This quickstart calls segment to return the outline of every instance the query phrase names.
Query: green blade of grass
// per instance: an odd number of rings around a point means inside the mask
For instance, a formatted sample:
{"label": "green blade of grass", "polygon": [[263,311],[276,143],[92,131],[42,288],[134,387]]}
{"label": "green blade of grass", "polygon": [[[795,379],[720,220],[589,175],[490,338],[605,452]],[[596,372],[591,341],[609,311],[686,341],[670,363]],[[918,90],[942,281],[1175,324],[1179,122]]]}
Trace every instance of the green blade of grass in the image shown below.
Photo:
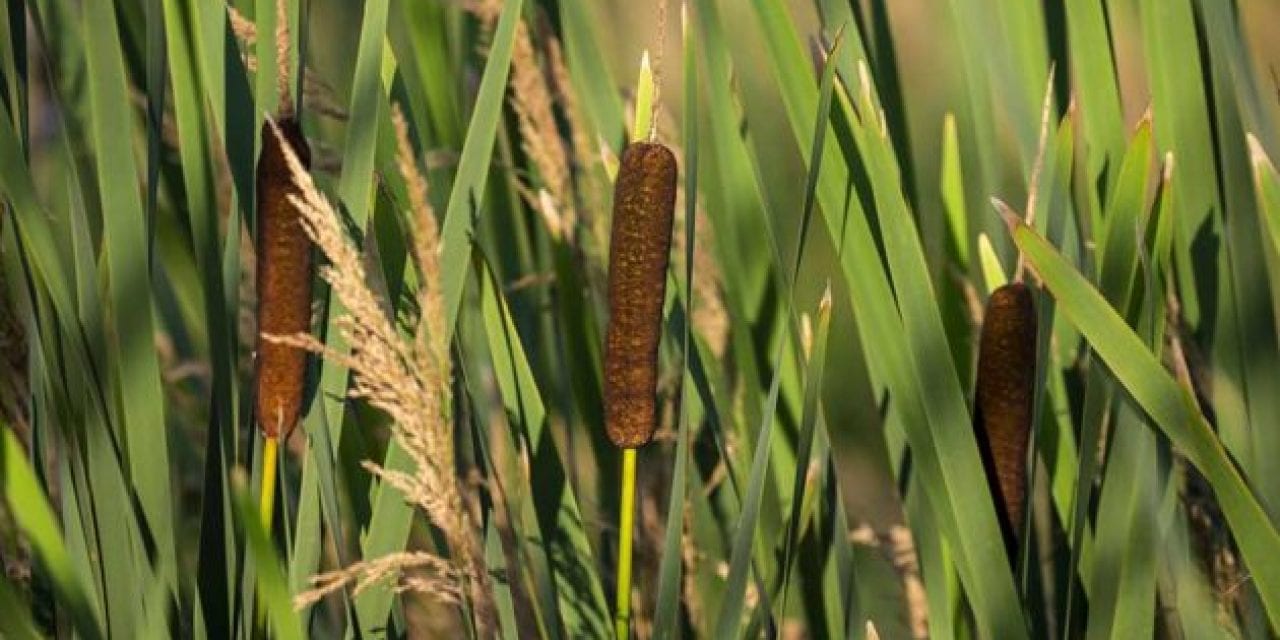
{"label": "green blade of grass", "polygon": [[[955,427],[972,423],[955,368],[951,365],[950,348],[934,298],[923,249],[919,243],[914,221],[903,198],[895,163],[875,108],[864,93],[858,103],[864,122],[853,130],[868,172],[890,272],[902,320],[908,365],[919,384],[930,391],[922,397],[922,408],[936,434],[943,436],[942,457],[952,469],[981,470],[977,445],[972,430]],[[973,519],[962,528],[979,539],[957,552],[962,556],[968,554],[973,564],[959,563],[967,592],[978,613],[980,624],[999,628],[1002,635],[1026,633],[1010,572],[1000,570],[1009,566],[998,543],[1000,539],[992,497],[978,486],[957,483],[957,496],[966,506],[962,518]]]}
{"label": "green blade of grass", "polygon": [[[1137,262],[1138,224],[1142,221],[1148,189],[1152,139],[1149,119],[1140,125],[1128,147],[1101,227],[1096,232],[1100,287],[1107,301],[1122,313],[1127,310]],[[1080,433],[1080,452],[1101,451],[1107,445],[1102,442],[1105,421],[1112,403],[1112,384],[1098,368],[1092,367],[1086,377]],[[1083,538],[1088,527],[1087,512],[1099,462],[1097,455],[1082,455],[1076,481],[1072,513],[1069,522],[1071,553],[1068,576],[1074,576],[1081,561]],[[1063,622],[1068,625],[1064,632],[1070,632],[1075,604],[1073,592],[1068,594]],[[1088,589],[1098,580],[1091,580]]]}
{"label": "green blade of grass", "polygon": [[[1162,473],[1155,430],[1149,429],[1138,409],[1124,397],[1113,414],[1110,450],[1103,478],[1096,525],[1088,635],[1093,638],[1147,637],[1153,634],[1156,581],[1155,553],[1164,534],[1157,521]],[[1140,129],[1122,166],[1114,205],[1105,220],[1108,242],[1102,257],[1101,289],[1116,310],[1128,316],[1146,338],[1147,348],[1158,349],[1164,342],[1162,315],[1164,296],[1149,277],[1143,290],[1142,305],[1135,307],[1130,300],[1136,273],[1136,256],[1145,249],[1139,245],[1144,223],[1146,179],[1140,179],[1141,189],[1134,189],[1130,159],[1135,157],[1140,171],[1146,173],[1149,165],[1150,139]],[[1139,196],[1135,199],[1126,194],[1126,186]],[[1164,218],[1159,223],[1167,227],[1170,220]]]}
{"label": "green blade of grass", "polygon": [[[689,464],[689,410],[687,403],[692,401],[682,392],[680,423],[677,432],[677,447],[673,463],[674,470],[671,480],[671,495],[667,509],[662,558],[660,563],[654,622],[654,638],[669,639],[681,637],[681,624],[679,619],[680,595],[681,591],[683,534],[685,521],[684,513],[687,496],[687,476]],[[691,385],[687,374],[682,385]]]}
{"label": "green blade of grass", "polygon": [[[773,429],[781,380],[781,366],[774,373],[767,398],[764,402],[762,421],[755,439],[755,451],[741,511],[732,529],[732,546],[724,596],[717,614],[714,636],[721,640],[732,640],[740,636],[742,619],[745,611],[745,597],[747,582],[752,563],[753,551],[758,525],[758,516],[768,472]],[[782,354],[782,345],[787,344],[785,339],[779,344],[778,355]]]}
{"label": "green blade of grass", "polygon": [[0,474],[5,500],[9,506],[8,512],[25,534],[44,570],[49,574],[59,602],[68,609],[76,633],[92,639],[103,637],[99,614],[87,595],[88,589],[80,580],[73,569],[53,512],[40,489],[35,474],[24,456],[22,446],[9,428],[1,428],[0,433]]}
{"label": "green blade of grass", "polygon": [[[1274,279],[1278,274],[1270,272],[1262,228],[1253,209],[1257,201],[1249,194],[1254,182],[1246,131],[1257,131],[1261,138],[1276,143],[1270,119],[1259,118],[1261,107],[1252,69],[1248,63],[1247,43],[1236,33],[1238,21],[1226,5],[1209,4],[1200,8],[1199,16],[1203,23],[1214,130],[1212,139],[1220,173],[1224,261],[1220,261],[1219,306],[1227,313],[1219,314],[1215,352],[1234,350],[1238,359],[1235,371],[1219,369],[1215,375],[1226,384],[1233,376],[1245,403],[1248,439],[1246,451],[1235,451],[1248,481],[1256,488],[1262,504],[1272,518],[1280,518],[1280,459],[1262,452],[1280,448],[1278,430],[1260,427],[1280,423],[1280,395],[1270,392],[1280,386],[1280,345],[1277,340],[1276,305],[1269,288],[1257,286],[1258,282]],[[1220,428],[1232,416],[1228,413],[1219,419]]]}
{"label": "green blade of grass", "polygon": [[1197,284],[1209,274],[1196,272],[1190,245],[1217,208],[1218,187],[1209,127],[1205,125],[1209,120],[1204,88],[1200,82],[1187,80],[1202,78],[1202,63],[1196,51],[1186,49],[1185,44],[1196,40],[1192,3],[1187,0],[1141,0],[1139,4],[1142,24],[1145,56],[1151,88],[1153,112],[1163,115],[1155,123],[1156,142],[1161,153],[1172,151],[1177,159],[1179,176],[1176,199],[1181,212],[1175,252],[1178,271],[1179,295],[1187,322],[1193,326],[1199,326],[1203,313],[1210,313],[1213,309],[1202,309]]}
{"label": "green blade of grass", "polygon": [[948,224],[950,242],[949,247],[954,258],[962,270],[967,270],[969,263],[970,243],[961,156],[955,117],[949,112],[944,119],[943,139],[941,191]]}
{"label": "green blade of grass", "polygon": [[257,606],[263,608],[272,632],[272,636],[284,640],[295,639],[299,640],[303,637],[298,614],[294,612],[290,598],[284,569],[274,549],[269,535],[263,527],[255,499],[241,475],[239,483],[233,488],[235,510],[238,523],[244,532],[256,586]]}
{"label": "green blade of grass", "polygon": [[[858,319],[861,343],[880,347],[866,352],[872,376],[886,383],[895,407],[903,412],[903,420],[926,490],[937,494],[930,503],[941,510],[943,531],[955,544],[957,563],[974,600],[980,624],[993,632],[1017,638],[1025,634],[1011,573],[1005,567],[990,496],[986,494],[971,430],[954,428],[957,420],[969,424],[957,383],[944,396],[924,395],[921,371],[932,371],[937,361],[918,371],[924,355],[914,361],[904,333],[938,344],[928,312],[920,310],[921,324],[906,332],[893,301],[868,221],[857,198],[847,198],[853,161],[838,156],[840,145],[827,144],[827,153],[835,156],[824,162],[818,186],[818,200],[831,235],[841,249],[841,262]],[[768,35],[775,77],[779,82],[793,135],[799,140],[807,139],[806,123],[817,103],[816,87],[785,79],[805,64],[791,23],[778,3],[756,0],[758,22]],[[920,303],[933,301],[930,295],[918,295]],[[893,172],[883,168],[884,175],[897,181]],[[883,189],[896,189],[882,183]]]}
{"label": "green blade of grass", "polygon": [[473,221],[479,214],[485,187],[510,66],[514,36],[521,12],[522,0],[505,3],[496,27],[472,117],[459,163],[457,175],[451,191],[441,234],[441,256],[443,287],[446,310],[446,323],[452,325],[457,319],[469,258]]}
{"label": "green blade of grass", "polygon": [[1255,192],[1258,203],[1258,212],[1273,250],[1280,254],[1280,177],[1277,173],[1275,166],[1267,155],[1260,142],[1252,136],[1249,141],[1254,172]]}
{"label": "green blade of grass", "polygon": [[553,578],[559,616],[567,637],[608,637],[612,619],[607,605],[593,553],[584,526],[573,487],[569,484],[549,429],[547,412],[506,304],[498,292],[497,283],[487,264],[477,256],[485,327],[489,345],[495,359],[494,371],[507,413],[516,422],[530,459],[531,490],[537,513],[537,522]]}
{"label": "green blade of grass", "polygon": [[0,615],[5,621],[5,629],[6,637],[15,640],[36,640],[42,637],[31,617],[30,612],[18,594],[15,588],[7,578],[0,578]]}
{"label": "green blade of grass", "polygon": [[1111,39],[1103,4],[1100,0],[1065,3],[1071,67],[1070,71],[1082,113],[1082,132],[1086,140],[1088,171],[1093,183],[1101,175],[1107,176],[1105,184],[1109,187],[1117,171],[1124,147],[1123,119]]}
{"label": "green blade of grass", "polygon": [[[205,124],[206,110],[204,83],[198,61],[193,29],[195,16],[174,0],[164,0],[164,13],[173,91],[174,111],[178,132],[187,220],[200,274],[212,372],[209,436],[205,443],[204,506],[201,519],[200,559],[197,571],[198,599],[203,607],[201,630],[214,620],[213,635],[228,633],[233,613],[229,604],[228,576],[234,573],[235,552],[229,552],[225,514],[226,461],[235,429],[237,376],[233,364],[236,348],[227,319],[232,316],[223,282],[222,243],[219,230],[219,217],[214,206],[213,150]],[[228,234],[238,238],[238,216],[232,215]]]}
{"label": "green blade of grass", "polygon": [[493,577],[494,601],[498,616],[497,625],[501,637],[507,640],[516,640],[519,628],[509,579],[513,572],[507,569],[502,550],[500,535],[491,517],[485,526],[485,545],[486,563]]}
{"label": "green blade of grass", "polygon": [[565,0],[559,4],[562,23],[566,57],[577,95],[582,96],[588,113],[595,126],[595,131],[614,151],[619,151],[624,140],[624,109],[618,94],[618,87],[600,55],[591,13],[595,3],[582,0]]}
{"label": "green blade of grass", "polygon": [[[452,191],[441,234],[442,287],[444,292],[446,325],[451,333],[458,316],[471,242],[470,234],[488,175],[488,167],[505,89],[516,25],[519,17],[521,1],[517,1],[505,5],[497,26]],[[395,491],[380,484],[374,495],[374,523],[362,544],[364,557],[375,557],[398,550],[404,545],[410,511]],[[383,585],[366,591],[356,599],[362,625],[369,631],[382,627],[393,597],[390,587]],[[346,178],[350,169],[344,169],[344,203],[351,208],[359,197],[367,197],[367,186],[361,189],[359,182],[369,183],[372,174],[351,173],[350,183]],[[377,18],[362,37],[361,59],[365,58],[366,38],[378,40],[380,49],[384,28],[386,17],[384,5],[378,13],[367,14],[366,21]],[[404,470],[410,462],[403,451],[392,442],[383,465],[389,469]],[[347,142],[360,148],[367,144],[368,162],[372,164],[373,140],[362,142],[363,137],[353,137]],[[365,75],[373,75],[372,84],[373,99],[378,97],[377,77],[369,61],[364,69]],[[352,102],[353,118],[361,104],[358,92]],[[334,415],[341,415],[340,407],[335,407]],[[376,106],[364,105],[369,110]]]}
{"label": "green blade of grass", "polygon": [[994,291],[1008,282],[1008,277],[999,257],[994,248],[988,235],[983,233],[978,236],[977,245],[980,265],[984,283],[988,294]]}
{"label": "green blade of grass", "polygon": [[[663,552],[660,562],[654,621],[654,637],[664,640],[680,637],[679,604],[682,571],[687,477],[689,465],[691,398],[689,391],[692,383],[688,365],[692,327],[692,296],[685,296],[683,332],[681,345],[683,373],[681,379],[676,451],[664,536]],[[682,55],[684,83],[683,125],[685,194],[698,194],[698,92],[697,53],[699,49],[696,31],[689,25],[686,5],[681,13]],[[697,232],[697,196],[685,198],[685,258],[684,291],[692,293]]]}
{"label": "green blade of grass", "polygon": [[162,577],[176,594],[177,583],[168,441],[157,354],[155,349],[150,286],[150,240],[141,199],[136,186],[138,178],[132,144],[132,119],[120,43],[111,7],[101,2],[86,8],[84,15],[84,36],[89,48],[88,65],[94,144],[101,155],[97,168],[104,215],[104,239],[115,340],[110,344],[120,386],[122,427],[130,481],[141,502],[148,531],[159,553],[159,564],[167,569]]}
{"label": "green blade of grass", "polygon": [[1150,418],[1207,478],[1240,545],[1242,554],[1273,626],[1280,620],[1280,564],[1273,552],[1280,544],[1280,537],[1189,395],[1173,378],[1099,293],[1042,238],[1020,223],[1013,231],[1014,239],[1044,280],[1065,315],[1081,332],[1114,376]]}
{"label": "green blade of grass", "polygon": [[808,488],[810,484],[809,477],[816,427],[819,420],[819,401],[826,358],[830,320],[831,301],[829,291],[819,306],[813,346],[805,376],[805,393],[795,473],[793,479],[790,503],[791,509],[784,541],[780,572],[780,589],[783,595],[779,612],[780,617],[786,613],[787,596],[792,567],[801,533],[802,519],[808,517],[804,507],[811,498]]}

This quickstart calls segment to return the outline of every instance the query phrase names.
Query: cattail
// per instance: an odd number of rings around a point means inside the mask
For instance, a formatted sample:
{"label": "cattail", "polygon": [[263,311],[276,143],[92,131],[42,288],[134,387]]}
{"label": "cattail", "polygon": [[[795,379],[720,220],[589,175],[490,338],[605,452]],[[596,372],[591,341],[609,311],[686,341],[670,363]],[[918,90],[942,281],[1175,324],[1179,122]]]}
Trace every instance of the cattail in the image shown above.
{"label": "cattail", "polygon": [[609,317],[605,344],[605,417],[608,436],[616,446],[634,449],[649,442],[656,428],[656,404],[657,360],[676,191],[677,170],[675,157],[668,148],[658,143],[637,142],[628,146],[622,156],[615,189],[608,276]]}
{"label": "cattail", "polygon": [[260,427],[265,437],[286,439],[298,421],[302,400],[306,353],[295,346],[264,340],[262,335],[291,335],[309,332],[311,312],[311,273],[310,242],[300,222],[300,213],[289,200],[290,195],[301,196],[301,191],[292,179],[281,144],[282,140],[287,142],[304,166],[310,166],[310,151],[296,118],[286,116],[277,121],[278,135],[270,123],[264,123],[261,132],[262,149],[256,173],[258,232],[257,279],[258,298],[257,381],[257,414]]}
{"label": "cattail", "polygon": [[978,438],[989,484],[999,497],[1002,530],[1009,549],[1014,549],[1024,514],[1026,456],[1032,421],[1036,363],[1037,323],[1030,290],[1021,281],[1001,286],[993,292],[987,306],[980,339],[975,416]]}

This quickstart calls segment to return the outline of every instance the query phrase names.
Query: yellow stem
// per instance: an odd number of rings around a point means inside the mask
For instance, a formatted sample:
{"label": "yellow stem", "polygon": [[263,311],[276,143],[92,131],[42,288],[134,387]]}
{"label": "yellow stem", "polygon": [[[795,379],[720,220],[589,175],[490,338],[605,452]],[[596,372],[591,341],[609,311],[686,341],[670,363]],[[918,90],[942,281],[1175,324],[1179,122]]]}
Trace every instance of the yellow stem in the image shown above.
{"label": "yellow stem", "polygon": [[260,504],[260,512],[264,529],[269,537],[271,536],[274,504],[278,447],[278,439],[274,437],[267,437],[264,441]]}
{"label": "yellow stem", "polygon": [[625,448],[623,452],[622,482],[620,499],[618,571],[617,576],[615,631],[618,640],[626,640],[629,636],[631,585],[632,555],[634,520],[635,477],[636,463],[636,448]]}

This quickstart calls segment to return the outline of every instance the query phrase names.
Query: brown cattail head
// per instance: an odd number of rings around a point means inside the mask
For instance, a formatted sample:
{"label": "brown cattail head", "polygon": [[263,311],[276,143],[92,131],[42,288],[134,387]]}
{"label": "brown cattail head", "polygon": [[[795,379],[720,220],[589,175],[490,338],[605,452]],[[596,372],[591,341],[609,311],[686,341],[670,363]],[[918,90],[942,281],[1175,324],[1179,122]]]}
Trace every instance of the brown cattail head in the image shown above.
{"label": "brown cattail head", "polygon": [[310,242],[300,222],[300,213],[289,200],[288,195],[302,196],[290,174],[281,140],[286,141],[304,166],[310,165],[310,151],[297,120],[290,116],[277,120],[278,136],[269,123],[264,123],[261,132],[262,148],[256,171],[258,240],[257,257],[258,322],[257,357],[257,418],[264,436],[286,439],[296,425],[301,407],[307,353],[297,347],[264,340],[261,334],[292,335],[309,331],[311,314],[311,271]]}
{"label": "brown cattail head", "polygon": [[1001,287],[992,293],[987,306],[980,339],[975,416],[978,438],[989,484],[999,499],[1001,522],[1006,544],[1015,549],[1024,513],[1027,446],[1033,418],[1037,339],[1037,323],[1031,292],[1025,284],[1016,282]]}
{"label": "brown cattail head", "polygon": [[656,427],[656,391],[658,350],[672,230],[677,178],[676,159],[668,148],[658,143],[636,142],[628,146],[622,156],[615,189],[608,276],[609,315],[605,349],[605,417],[608,437],[618,447],[635,448],[650,442]]}

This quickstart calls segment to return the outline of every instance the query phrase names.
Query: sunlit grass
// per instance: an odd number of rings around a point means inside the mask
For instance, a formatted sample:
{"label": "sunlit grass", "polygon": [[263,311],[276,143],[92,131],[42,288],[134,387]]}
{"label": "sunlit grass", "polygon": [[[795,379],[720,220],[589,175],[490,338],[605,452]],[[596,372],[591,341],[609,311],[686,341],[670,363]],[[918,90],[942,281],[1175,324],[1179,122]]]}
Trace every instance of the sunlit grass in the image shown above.
{"label": "sunlit grass", "polygon": [[[1267,638],[1280,628],[1280,173],[1280,110],[1266,0],[1091,0],[1062,2],[773,0],[691,0],[687,3],[275,0],[98,2],[15,0],[0,17],[0,493],[0,635],[7,637],[698,637]],[[656,140],[672,150],[680,171],[659,341],[653,441],[624,453],[606,434],[605,352],[613,181],[629,140]],[[294,167],[314,265],[294,289],[311,305],[311,332],[259,335],[260,209],[255,176],[264,119],[294,107],[312,152],[311,170]],[[1037,332],[1019,347],[1019,397],[1030,395],[1030,417],[1017,412],[1026,459],[991,461],[974,420],[979,336],[990,293],[1014,280],[1031,288]],[[261,340],[309,350],[296,430],[277,446],[260,436],[255,354]]]}

